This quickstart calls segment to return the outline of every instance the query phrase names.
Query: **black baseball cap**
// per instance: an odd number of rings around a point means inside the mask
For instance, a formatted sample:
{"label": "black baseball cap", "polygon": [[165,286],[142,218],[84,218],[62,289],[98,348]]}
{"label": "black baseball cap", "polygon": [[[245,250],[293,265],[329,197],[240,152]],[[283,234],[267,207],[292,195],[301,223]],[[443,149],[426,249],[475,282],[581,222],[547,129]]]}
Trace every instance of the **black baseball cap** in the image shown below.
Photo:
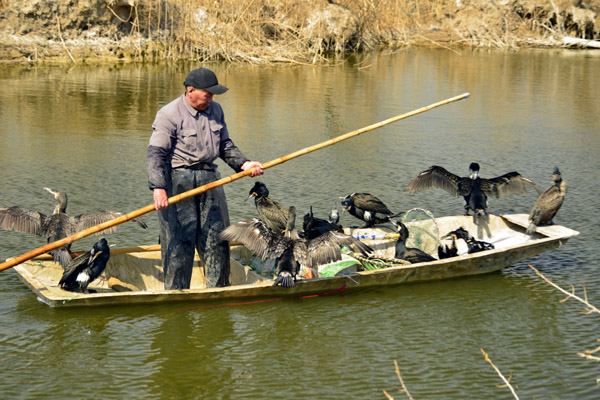
{"label": "black baseball cap", "polygon": [[222,94],[226,92],[228,88],[224,86],[219,84],[216,76],[214,72],[208,69],[204,68],[199,68],[193,70],[188,74],[184,83],[185,87],[191,86],[197,89],[202,89],[207,91],[213,94]]}

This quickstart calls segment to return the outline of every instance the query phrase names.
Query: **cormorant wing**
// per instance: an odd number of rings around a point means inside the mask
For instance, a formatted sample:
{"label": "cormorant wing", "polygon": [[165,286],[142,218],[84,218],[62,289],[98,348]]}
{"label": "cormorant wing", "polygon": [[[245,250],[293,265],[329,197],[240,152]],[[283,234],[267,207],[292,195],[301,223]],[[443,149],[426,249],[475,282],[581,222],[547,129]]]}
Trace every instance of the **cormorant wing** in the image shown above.
{"label": "cormorant wing", "polygon": [[303,264],[311,267],[332,262],[341,259],[341,252],[340,247],[343,246],[347,247],[366,256],[374,251],[370,247],[359,240],[353,237],[337,231],[329,231],[311,240],[306,242],[306,249],[308,256],[305,264],[299,260],[300,254],[297,253],[302,248],[294,247],[294,253],[299,261]]}
{"label": "cormorant wing", "polygon": [[250,220],[241,221],[224,229],[219,235],[219,240],[232,241],[238,241],[263,260],[280,256],[286,248],[286,244],[289,239],[275,233],[260,219],[254,218]]}
{"label": "cormorant wing", "polygon": [[13,206],[11,207],[4,207],[0,208],[0,227],[1,229],[43,236],[42,226],[47,217],[47,215],[18,206]]}
{"label": "cormorant wing", "polygon": [[534,182],[522,176],[518,172],[514,171],[497,177],[489,179],[480,179],[480,188],[487,196],[503,197],[512,194],[526,194],[526,186],[533,187],[539,194],[541,191]]}
{"label": "cormorant wing", "polygon": [[82,271],[88,266],[91,256],[91,250],[76,257],[66,266],[60,281],[59,282],[59,286],[63,286],[65,284],[70,283],[76,279],[78,274]]}
{"label": "cormorant wing", "polygon": [[421,173],[409,183],[405,190],[411,193],[416,193],[424,190],[436,188],[444,190],[454,196],[466,196],[471,192],[472,180],[468,178],[462,178],[448,171],[442,167],[434,165]]}
{"label": "cormorant wing", "polygon": [[[94,226],[120,217],[124,215],[123,213],[115,211],[104,210],[95,212],[77,215],[78,216],[69,217],[69,221],[68,226],[64,226],[68,236],[71,235]],[[98,234],[113,233],[117,230],[116,226],[113,226],[97,233]],[[135,218],[131,220],[134,221],[143,228],[146,229],[147,225],[142,221]]]}
{"label": "cormorant wing", "polygon": [[331,240],[329,232],[308,241],[303,240],[294,242],[294,255],[297,261],[301,264],[310,267],[314,267],[318,265],[326,264],[341,259],[341,251],[340,247],[335,240]]}
{"label": "cormorant wing", "polygon": [[357,253],[360,253],[365,256],[375,252],[372,248],[355,237],[351,236],[339,231],[330,231],[325,234],[320,236],[325,236],[325,239],[334,240],[340,246],[344,246]]}
{"label": "cormorant wing", "polygon": [[391,215],[392,213],[382,201],[375,196],[371,194],[367,193],[354,193],[352,196],[352,200],[355,206],[360,209],[371,212],[376,213]]}

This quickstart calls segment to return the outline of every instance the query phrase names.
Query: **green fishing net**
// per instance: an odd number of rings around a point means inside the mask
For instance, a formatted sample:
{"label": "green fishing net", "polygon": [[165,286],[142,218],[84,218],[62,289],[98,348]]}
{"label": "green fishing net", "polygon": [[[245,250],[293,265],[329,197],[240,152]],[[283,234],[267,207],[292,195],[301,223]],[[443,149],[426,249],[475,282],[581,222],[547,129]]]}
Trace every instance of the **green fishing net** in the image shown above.
{"label": "green fishing net", "polygon": [[409,236],[406,242],[406,246],[417,248],[429,254],[437,254],[437,250],[440,240],[440,230],[434,216],[430,211],[420,208],[413,208],[404,213],[401,220],[408,229],[409,231]]}

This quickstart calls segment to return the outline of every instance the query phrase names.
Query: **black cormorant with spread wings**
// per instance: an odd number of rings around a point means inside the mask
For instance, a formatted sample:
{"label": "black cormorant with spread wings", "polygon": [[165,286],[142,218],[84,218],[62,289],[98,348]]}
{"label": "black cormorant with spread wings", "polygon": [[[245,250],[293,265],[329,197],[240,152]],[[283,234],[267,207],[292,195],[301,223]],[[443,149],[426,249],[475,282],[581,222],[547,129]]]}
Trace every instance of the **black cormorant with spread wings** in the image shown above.
{"label": "black cormorant with spread wings", "polygon": [[[6,207],[0,207],[0,229],[32,234],[47,238],[48,244],[83,230],[124,215],[115,211],[100,211],[72,216],[66,214],[68,199],[66,193],[45,187],[44,189],[53,194],[58,203],[55,208],[53,214],[48,215],[18,206]],[[50,252],[64,269],[72,259],[69,253],[70,244]],[[112,233],[116,231],[116,226],[97,233],[101,234]],[[147,226],[142,220],[132,219],[146,230]]]}
{"label": "black cormorant with spread wings", "polygon": [[110,250],[106,238],[102,238],[94,244],[91,250],[74,258],[65,269],[58,285],[64,289],[75,292],[88,292],[88,285],[97,278],[105,269],[110,256]]}
{"label": "black cormorant with spread wings", "polygon": [[373,252],[371,248],[354,237],[335,231],[329,231],[311,240],[301,238],[295,227],[296,209],[292,205],[288,211],[288,219],[284,235],[274,233],[259,217],[239,222],[224,229],[219,235],[220,240],[241,242],[251,251],[263,260],[270,259],[275,259],[275,277],[274,286],[279,285],[286,288],[294,287],[295,279],[301,265],[311,267],[336,261],[342,258],[340,246],[345,246],[353,251],[366,255]]}
{"label": "black cormorant with spread wings", "polygon": [[286,228],[288,211],[283,205],[269,197],[269,191],[264,183],[257,181],[250,191],[246,200],[253,196],[255,204],[259,217],[265,222],[268,227],[278,234],[282,234]]}
{"label": "black cormorant with spread wings", "polygon": [[394,214],[380,199],[373,195],[368,193],[353,193],[344,197],[341,202],[343,209],[355,217],[365,222],[362,228],[371,227],[375,225],[390,222],[390,218],[397,216],[401,214]]}
{"label": "black cormorant with spread wings", "polygon": [[530,212],[529,219],[530,223],[525,234],[532,235],[536,232],[537,226],[550,223],[562,205],[567,191],[567,183],[563,180],[559,169],[555,167],[552,175],[553,181],[553,185],[551,186],[539,196],[532,209]]}
{"label": "black cormorant with spread wings", "polygon": [[530,186],[541,192],[539,188],[530,180],[525,178],[515,171],[491,179],[479,178],[480,167],[478,163],[471,163],[469,169],[469,177],[461,177],[454,174],[439,166],[433,166],[422,172],[407,186],[406,191],[414,193],[433,188],[442,189],[455,196],[464,196],[465,215],[470,215],[469,210],[473,211],[473,222],[479,225],[480,220],[487,224],[487,196],[501,197],[517,193],[526,193],[526,187]]}

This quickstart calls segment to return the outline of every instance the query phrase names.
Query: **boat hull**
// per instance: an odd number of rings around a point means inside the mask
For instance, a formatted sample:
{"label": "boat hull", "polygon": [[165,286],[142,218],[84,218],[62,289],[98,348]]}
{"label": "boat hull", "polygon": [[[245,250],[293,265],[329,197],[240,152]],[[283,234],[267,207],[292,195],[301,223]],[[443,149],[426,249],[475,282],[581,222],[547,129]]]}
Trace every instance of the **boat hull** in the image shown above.
{"label": "boat hull", "polygon": [[[175,302],[188,302],[207,306],[309,296],[357,290],[378,286],[388,286],[448,279],[494,272],[565,244],[570,237],[579,233],[558,225],[540,228],[533,239],[526,238],[524,233],[527,223],[527,214],[490,216],[491,237],[503,235],[506,245],[492,250],[424,263],[394,266],[388,268],[358,271],[354,273],[330,277],[299,280],[292,289],[273,285],[273,280],[259,275],[249,267],[232,258],[231,273],[231,286],[220,288],[204,288],[201,260],[197,258],[192,281],[192,289],[180,290],[163,290],[162,269],[160,265],[160,251],[154,246],[142,247],[120,254],[114,250],[104,275],[90,286],[96,293],[74,293],[63,290],[56,285],[62,274],[62,268],[51,260],[31,260],[14,267],[20,278],[36,295],[40,301],[52,307],[97,306]],[[473,226],[470,217],[459,216],[438,218],[441,233],[463,226],[476,233],[477,227]],[[365,241],[388,252],[393,246],[395,239],[374,239]],[[232,254],[245,252],[245,247],[232,247]],[[378,233],[389,234],[389,226]],[[361,234],[357,229],[350,232]]]}

